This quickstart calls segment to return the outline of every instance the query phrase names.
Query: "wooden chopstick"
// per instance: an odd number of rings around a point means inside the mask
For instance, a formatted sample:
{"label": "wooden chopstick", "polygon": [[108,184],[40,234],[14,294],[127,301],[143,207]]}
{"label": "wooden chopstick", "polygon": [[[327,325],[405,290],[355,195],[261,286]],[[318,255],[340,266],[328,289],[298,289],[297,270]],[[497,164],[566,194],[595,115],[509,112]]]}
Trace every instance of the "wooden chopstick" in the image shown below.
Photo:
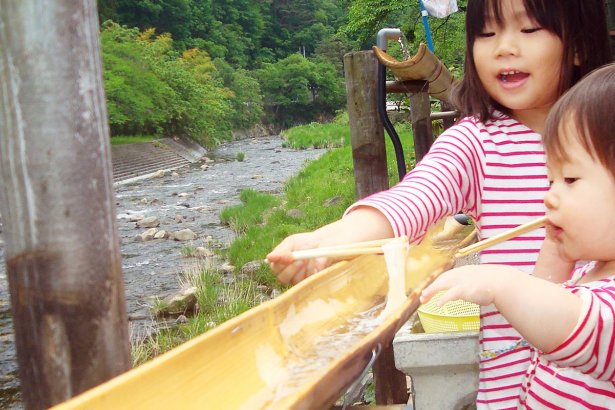
{"label": "wooden chopstick", "polygon": [[480,241],[461,249],[455,254],[455,258],[463,257],[469,254],[477,252],[490,247],[494,245],[505,241],[536,229],[544,225],[547,219],[545,216],[521,225],[487,239]]}
{"label": "wooden chopstick", "polygon": [[352,247],[336,249],[315,248],[306,250],[294,251],[292,253],[294,260],[301,260],[322,257],[337,257],[354,256],[368,254],[374,254],[383,253],[382,246],[373,246],[369,247]]}
{"label": "wooden chopstick", "polygon": [[299,260],[323,257],[334,257],[353,256],[367,254],[373,254],[382,253],[382,245],[384,245],[391,241],[400,238],[388,238],[384,239],[375,240],[338,245],[326,247],[316,248],[305,250],[293,251],[292,254],[295,260]]}

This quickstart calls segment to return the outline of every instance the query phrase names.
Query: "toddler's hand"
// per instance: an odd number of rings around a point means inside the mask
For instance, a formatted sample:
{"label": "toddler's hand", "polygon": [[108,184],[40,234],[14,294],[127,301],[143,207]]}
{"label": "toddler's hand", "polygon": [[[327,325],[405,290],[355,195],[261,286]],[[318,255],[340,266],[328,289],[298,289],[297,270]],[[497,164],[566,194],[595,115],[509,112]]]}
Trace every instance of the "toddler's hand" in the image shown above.
{"label": "toddler's hand", "polygon": [[508,275],[506,267],[498,265],[467,265],[447,271],[438,277],[433,283],[423,290],[421,297],[421,303],[425,303],[440,291],[446,291],[438,301],[438,306],[443,306],[446,302],[461,299],[484,306],[494,303],[496,295],[505,279],[502,275]]}

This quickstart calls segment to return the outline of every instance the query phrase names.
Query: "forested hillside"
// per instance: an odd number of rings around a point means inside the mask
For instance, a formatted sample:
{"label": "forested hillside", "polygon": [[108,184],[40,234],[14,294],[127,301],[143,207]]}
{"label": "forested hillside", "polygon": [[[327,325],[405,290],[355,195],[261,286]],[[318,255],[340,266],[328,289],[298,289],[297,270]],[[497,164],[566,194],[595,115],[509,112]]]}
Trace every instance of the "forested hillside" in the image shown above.
{"label": "forested hillside", "polygon": [[[413,50],[425,38],[418,2],[401,2],[389,0],[98,0],[105,82],[112,135],[187,135],[209,146],[229,137],[232,129],[247,128],[263,120],[283,127],[330,118],[346,104],[342,60],[346,52],[372,47],[379,29],[386,27],[401,27]],[[463,55],[463,13],[457,13],[444,20],[431,19],[436,53],[450,65],[460,66]],[[466,1],[460,1],[461,10]]]}

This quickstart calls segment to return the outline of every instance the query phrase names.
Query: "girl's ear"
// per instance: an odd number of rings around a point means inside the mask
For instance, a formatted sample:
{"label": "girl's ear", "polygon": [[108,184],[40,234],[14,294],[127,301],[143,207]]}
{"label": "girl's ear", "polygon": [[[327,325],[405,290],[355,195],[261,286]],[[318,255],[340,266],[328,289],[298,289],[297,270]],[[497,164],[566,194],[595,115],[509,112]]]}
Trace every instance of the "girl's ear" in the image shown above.
{"label": "girl's ear", "polygon": [[574,60],[573,62],[574,66],[578,66],[577,67],[581,65],[581,63],[578,52],[575,52],[574,56]]}

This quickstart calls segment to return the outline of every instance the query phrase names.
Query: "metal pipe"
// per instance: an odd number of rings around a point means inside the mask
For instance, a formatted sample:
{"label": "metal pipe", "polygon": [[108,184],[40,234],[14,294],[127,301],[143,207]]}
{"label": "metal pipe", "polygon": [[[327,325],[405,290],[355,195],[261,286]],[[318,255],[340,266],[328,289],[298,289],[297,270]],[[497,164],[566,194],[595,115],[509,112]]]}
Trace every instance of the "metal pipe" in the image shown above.
{"label": "metal pipe", "polygon": [[399,28],[382,28],[377,34],[377,40],[376,45],[385,52],[387,49],[387,45],[388,41],[392,39],[396,40],[401,38],[402,33]]}
{"label": "metal pipe", "polygon": [[[384,127],[388,134],[393,144],[395,152],[399,178],[401,181],[406,172],[406,168],[402,144],[398,135],[386,112],[386,68],[380,61],[378,64],[378,81],[377,86],[378,112]],[[386,28],[379,30],[377,36],[377,45],[381,50],[386,51],[387,47],[387,42],[392,39],[397,39],[401,38],[401,30],[397,28]]]}

